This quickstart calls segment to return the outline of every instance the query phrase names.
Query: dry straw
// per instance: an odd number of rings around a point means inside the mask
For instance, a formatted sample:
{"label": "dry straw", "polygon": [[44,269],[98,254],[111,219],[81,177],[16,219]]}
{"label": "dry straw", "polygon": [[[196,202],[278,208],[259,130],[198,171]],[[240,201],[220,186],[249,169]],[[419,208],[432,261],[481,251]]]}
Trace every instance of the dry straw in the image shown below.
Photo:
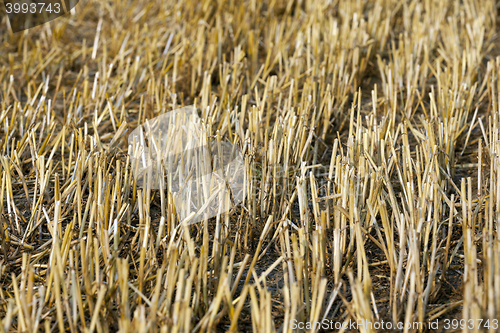
{"label": "dry straw", "polygon": [[[423,323],[395,331],[424,332],[436,320],[464,319],[456,328],[478,333],[500,317],[500,235],[497,224],[500,210],[499,145],[500,88],[496,20],[497,5],[494,0],[256,1],[93,1],[79,2],[74,14],[16,35],[8,31],[4,17],[0,25],[0,331],[141,332],[293,332],[293,323],[348,323],[356,320]],[[228,212],[196,224],[180,224],[168,176],[163,191],[137,186],[127,151],[127,134],[146,120],[187,105],[195,105],[212,142],[227,141],[242,148],[245,167],[245,200]],[[362,332],[375,332],[367,326],[357,328]]]}

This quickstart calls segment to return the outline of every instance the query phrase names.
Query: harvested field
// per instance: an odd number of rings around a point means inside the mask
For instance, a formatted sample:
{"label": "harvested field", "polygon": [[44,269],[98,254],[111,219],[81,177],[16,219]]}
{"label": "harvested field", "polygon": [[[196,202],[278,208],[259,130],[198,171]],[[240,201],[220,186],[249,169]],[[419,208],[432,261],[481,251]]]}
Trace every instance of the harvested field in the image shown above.
{"label": "harvested field", "polygon": [[[13,34],[1,4],[0,26],[0,332],[345,332],[497,332],[500,318],[500,54],[497,20],[500,8],[495,0],[271,0],[98,1],[81,0],[72,12],[43,25]],[[223,141],[242,151],[243,202],[189,224],[190,206],[176,196],[170,175],[158,180],[162,190],[138,182],[128,142],[129,134],[148,120],[192,104],[205,141],[220,145]],[[234,187],[227,201],[235,199]]]}

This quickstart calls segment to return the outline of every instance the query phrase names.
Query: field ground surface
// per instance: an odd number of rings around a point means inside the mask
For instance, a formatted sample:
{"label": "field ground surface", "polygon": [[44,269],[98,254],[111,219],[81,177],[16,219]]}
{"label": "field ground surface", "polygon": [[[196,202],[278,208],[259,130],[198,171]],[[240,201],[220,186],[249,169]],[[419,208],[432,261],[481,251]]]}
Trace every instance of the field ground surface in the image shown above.
{"label": "field ground surface", "polygon": [[[17,33],[11,32],[3,6],[0,21],[0,332],[285,332],[300,331],[475,332],[496,331],[500,317],[500,54],[498,28],[499,5],[494,0],[329,0],[270,0],[96,1],[81,0],[72,12],[43,25]],[[245,168],[245,199],[229,211],[193,224],[181,223],[172,192],[139,187],[132,171],[127,136],[144,121],[190,104],[196,108],[210,142],[228,141],[241,149]],[[350,323],[362,320],[369,324],[354,327]]]}

